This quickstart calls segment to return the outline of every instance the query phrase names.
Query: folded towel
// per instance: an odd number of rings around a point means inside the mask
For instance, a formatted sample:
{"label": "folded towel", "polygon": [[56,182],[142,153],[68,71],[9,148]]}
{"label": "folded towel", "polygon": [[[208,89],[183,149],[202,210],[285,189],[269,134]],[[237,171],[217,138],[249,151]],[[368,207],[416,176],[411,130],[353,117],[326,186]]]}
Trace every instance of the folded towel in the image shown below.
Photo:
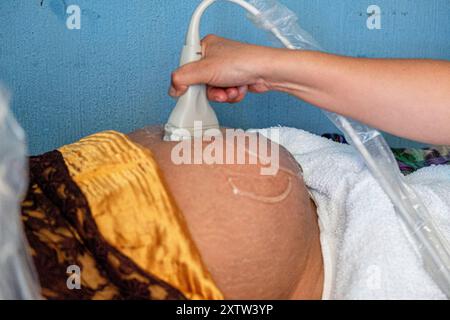
{"label": "folded towel", "polygon": [[[298,129],[288,128],[279,128],[279,143],[291,152],[304,169],[304,179],[317,203],[325,270],[324,299],[445,299],[445,296],[423,268],[422,262],[402,229],[402,223],[396,214],[390,200],[367,169],[363,161],[353,147],[331,141]],[[450,166],[435,166],[422,169],[405,178],[418,193],[446,239],[450,241]],[[263,134],[266,130],[256,130]]]}

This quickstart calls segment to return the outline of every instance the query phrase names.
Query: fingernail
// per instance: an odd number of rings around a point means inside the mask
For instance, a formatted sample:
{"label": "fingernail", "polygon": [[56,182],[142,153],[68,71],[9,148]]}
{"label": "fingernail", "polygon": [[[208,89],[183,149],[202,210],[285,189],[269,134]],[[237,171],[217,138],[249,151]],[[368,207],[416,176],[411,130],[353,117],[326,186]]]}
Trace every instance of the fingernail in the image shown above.
{"label": "fingernail", "polygon": [[236,92],[232,92],[234,93],[228,94],[228,98],[231,100],[232,100],[238,97],[239,94]]}
{"label": "fingernail", "polygon": [[240,94],[246,93],[247,89],[247,87],[245,86],[242,86],[238,87],[238,90]]}
{"label": "fingernail", "polygon": [[214,96],[214,101],[219,102],[223,102],[226,100],[221,96]]}

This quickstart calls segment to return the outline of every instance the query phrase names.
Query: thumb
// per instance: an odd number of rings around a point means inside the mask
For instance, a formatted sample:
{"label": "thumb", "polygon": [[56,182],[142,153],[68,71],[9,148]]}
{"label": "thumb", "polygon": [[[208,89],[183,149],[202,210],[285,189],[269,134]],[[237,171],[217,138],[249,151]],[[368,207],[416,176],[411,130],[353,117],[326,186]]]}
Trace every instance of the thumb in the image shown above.
{"label": "thumb", "polygon": [[199,61],[193,62],[182,66],[178,69],[172,73],[171,86],[169,94],[174,97],[178,97],[182,95],[187,91],[188,87],[192,85],[203,84],[207,84],[210,79],[210,72],[207,63],[205,63],[203,59]]}

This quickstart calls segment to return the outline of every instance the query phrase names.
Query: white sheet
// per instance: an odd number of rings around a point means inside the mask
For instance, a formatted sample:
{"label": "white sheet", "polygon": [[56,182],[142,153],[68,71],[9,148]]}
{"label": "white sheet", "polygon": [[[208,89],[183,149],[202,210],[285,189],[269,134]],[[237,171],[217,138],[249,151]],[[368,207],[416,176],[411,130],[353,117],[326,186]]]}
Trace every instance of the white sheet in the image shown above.
{"label": "white sheet", "polygon": [[[446,299],[444,295],[426,272],[403,230],[390,201],[368,171],[355,150],[350,146],[339,144],[298,129],[288,128],[279,128],[280,132],[279,143],[289,150],[304,169],[304,179],[318,205],[318,211],[325,270],[325,278],[324,299]],[[418,192],[444,235],[450,240],[450,166],[424,168],[406,178]]]}

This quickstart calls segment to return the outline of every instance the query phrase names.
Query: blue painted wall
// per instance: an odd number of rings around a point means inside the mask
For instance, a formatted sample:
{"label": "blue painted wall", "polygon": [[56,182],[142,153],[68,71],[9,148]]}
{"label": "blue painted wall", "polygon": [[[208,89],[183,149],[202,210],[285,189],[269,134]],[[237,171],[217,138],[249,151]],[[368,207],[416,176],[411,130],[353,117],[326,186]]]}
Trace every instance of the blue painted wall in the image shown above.
{"label": "blue painted wall", "polygon": [[[3,0],[0,3],[0,78],[13,93],[13,110],[28,134],[31,153],[40,153],[74,141],[83,136],[106,129],[113,129],[127,132],[146,125],[165,123],[174,102],[166,95],[171,70],[177,67],[181,45],[190,16],[199,0]],[[303,26],[313,34],[317,40],[332,52],[349,55],[371,57],[414,57],[450,59],[450,0],[349,0],[345,1],[325,0],[282,0],[299,15]],[[273,93],[261,96],[252,96],[238,107],[217,106],[222,124],[234,127],[264,127],[278,124],[298,127],[317,133],[336,131],[327,119],[316,109],[285,95]],[[250,24],[241,9],[229,4],[220,3],[211,9],[204,21],[203,31],[259,44],[270,44],[265,35]],[[383,11],[382,30],[371,31],[366,28],[367,7],[372,4],[378,4]],[[66,23],[65,7],[71,4],[78,4],[82,10],[81,30],[67,30]],[[391,145],[408,145],[407,141],[389,137]]]}

